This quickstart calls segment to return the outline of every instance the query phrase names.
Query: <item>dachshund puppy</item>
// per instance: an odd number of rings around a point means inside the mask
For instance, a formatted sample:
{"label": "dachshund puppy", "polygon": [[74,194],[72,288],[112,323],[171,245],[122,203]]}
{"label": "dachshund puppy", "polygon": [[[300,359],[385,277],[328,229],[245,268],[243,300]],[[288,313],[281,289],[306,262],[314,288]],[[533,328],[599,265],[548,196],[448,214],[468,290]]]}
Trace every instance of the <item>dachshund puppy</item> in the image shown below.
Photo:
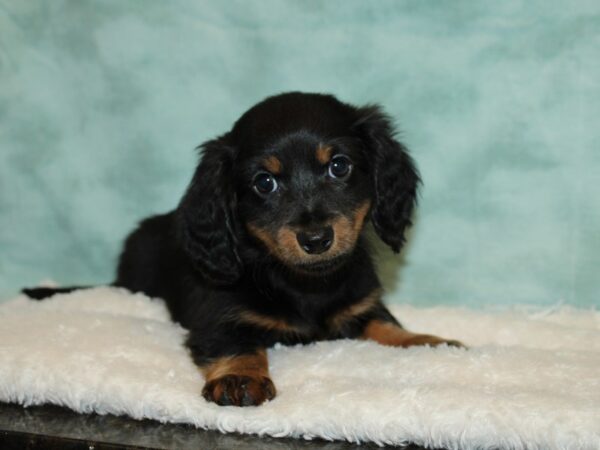
{"label": "dachshund puppy", "polygon": [[[406,331],[381,302],[382,291],[363,233],[365,223],[370,219],[378,236],[396,252],[400,251],[416,200],[419,176],[404,146],[396,140],[390,120],[377,106],[355,107],[326,95],[293,92],[268,98],[245,112],[228,133],[201,145],[203,157],[184,196],[175,211],[145,219],[126,241],[114,285],[165,299],[173,319],[189,330],[187,342],[192,357],[205,379],[203,397],[220,405],[255,406],[276,396],[276,389],[270,377],[266,350],[278,342],[289,345],[344,338],[369,339],[385,345],[401,346],[450,344],[460,346],[459,342]],[[38,289],[24,290],[31,297],[39,298],[67,290]]]}

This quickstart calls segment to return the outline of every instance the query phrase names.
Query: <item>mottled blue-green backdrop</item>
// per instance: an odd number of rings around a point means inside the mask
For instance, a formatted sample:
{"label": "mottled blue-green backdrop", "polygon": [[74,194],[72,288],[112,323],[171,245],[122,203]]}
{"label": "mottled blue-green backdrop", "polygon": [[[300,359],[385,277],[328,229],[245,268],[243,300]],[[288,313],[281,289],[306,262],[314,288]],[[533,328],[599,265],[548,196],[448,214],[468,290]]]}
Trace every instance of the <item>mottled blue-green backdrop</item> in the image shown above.
{"label": "mottled blue-green backdrop", "polygon": [[425,181],[415,228],[401,259],[382,249],[379,259],[390,299],[418,304],[553,304],[565,302],[583,306],[600,305],[600,9],[599,1],[349,1],[68,1],[0,0],[0,298],[9,298],[18,288],[49,277],[61,283],[99,283],[110,281],[122,238],[143,216],[169,210],[177,203],[196,163],[195,145],[225,131],[246,108],[268,95],[288,90],[330,92],[351,103],[379,102],[398,120],[405,143],[411,148]]}

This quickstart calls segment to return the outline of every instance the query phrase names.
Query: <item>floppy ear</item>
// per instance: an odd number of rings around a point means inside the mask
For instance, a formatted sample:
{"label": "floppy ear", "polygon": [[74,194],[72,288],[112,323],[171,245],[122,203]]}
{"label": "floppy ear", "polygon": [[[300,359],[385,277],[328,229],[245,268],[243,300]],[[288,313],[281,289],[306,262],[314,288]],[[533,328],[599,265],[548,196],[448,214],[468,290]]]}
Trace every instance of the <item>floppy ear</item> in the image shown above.
{"label": "floppy ear", "polygon": [[417,200],[417,190],[420,180],[418,172],[405,146],[395,139],[395,131],[390,119],[379,107],[374,105],[358,109],[359,118],[355,125],[365,146],[367,159],[370,163],[374,195],[374,203],[371,213],[371,219],[376,232],[382,240],[391,247],[394,252],[399,252],[405,240],[405,232],[412,223],[411,218],[413,210]]}
{"label": "floppy ear", "polygon": [[190,258],[195,268],[209,280],[216,284],[232,284],[240,278],[242,265],[237,250],[235,207],[235,196],[230,181],[230,175],[235,155],[235,149],[227,143],[228,135],[212,140],[200,145],[203,155],[190,184],[178,207],[177,213],[179,226],[179,237],[185,251]]}

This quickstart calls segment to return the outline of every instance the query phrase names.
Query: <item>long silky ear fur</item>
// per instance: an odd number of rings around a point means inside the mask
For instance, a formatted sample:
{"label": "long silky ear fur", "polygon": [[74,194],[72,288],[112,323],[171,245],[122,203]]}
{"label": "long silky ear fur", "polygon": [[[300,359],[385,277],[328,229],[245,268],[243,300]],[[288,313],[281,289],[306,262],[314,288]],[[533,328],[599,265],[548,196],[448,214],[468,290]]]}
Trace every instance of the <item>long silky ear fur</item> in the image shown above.
{"label": "long silky ear fur", "polygon": [[179,238],[184,249],[196,269],[207,279],[216,284],[233,284],[241,277],[242,265],[237,250],[235,215],[235,196],[229,181],[236,150],[226,142],[229,137],[226,135],[201,145],[202,159],[185,194],[177,209]]}
{"label": "long silky ear fur", "polygon": [[371,211],[371,219],[375,230],[381,239],[397,253],[402,247],[405,241],[405,232],[412,225],[411,218],[417,199],[417,190],[420,183],[420,177],[414,163],[405,146],[395,138],[395,131],[390,119],[377,105],[371,105],[358,109],[358,119],[355,125],[364,144],[367,158],[370,163],[374,195],[374,205]]}

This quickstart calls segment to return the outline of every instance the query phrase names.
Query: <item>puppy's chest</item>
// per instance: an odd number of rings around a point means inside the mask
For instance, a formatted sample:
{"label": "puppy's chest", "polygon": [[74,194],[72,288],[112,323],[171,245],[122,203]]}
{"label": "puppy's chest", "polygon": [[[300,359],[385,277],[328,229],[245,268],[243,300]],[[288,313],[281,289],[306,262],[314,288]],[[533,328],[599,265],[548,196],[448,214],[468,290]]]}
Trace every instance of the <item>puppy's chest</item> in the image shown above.
{"label": "puppy's chest", "polygon": [[[369,296],[356,292],[327,296],[322,294],[316,295],[307,294],[287,296],[281,293],[273,299],[274,303],[272,308],[265,310],[261,313],[265,319],[263,326],[270,329],[269,338],[274,341],[269,343],[281,342],[285,344],[308,343],[313,341],[355,337],[360,331],[361,322],[359,316],[365,311],[361,306],[364,298]],[[367,307],[373,306],[371,301]]]}

